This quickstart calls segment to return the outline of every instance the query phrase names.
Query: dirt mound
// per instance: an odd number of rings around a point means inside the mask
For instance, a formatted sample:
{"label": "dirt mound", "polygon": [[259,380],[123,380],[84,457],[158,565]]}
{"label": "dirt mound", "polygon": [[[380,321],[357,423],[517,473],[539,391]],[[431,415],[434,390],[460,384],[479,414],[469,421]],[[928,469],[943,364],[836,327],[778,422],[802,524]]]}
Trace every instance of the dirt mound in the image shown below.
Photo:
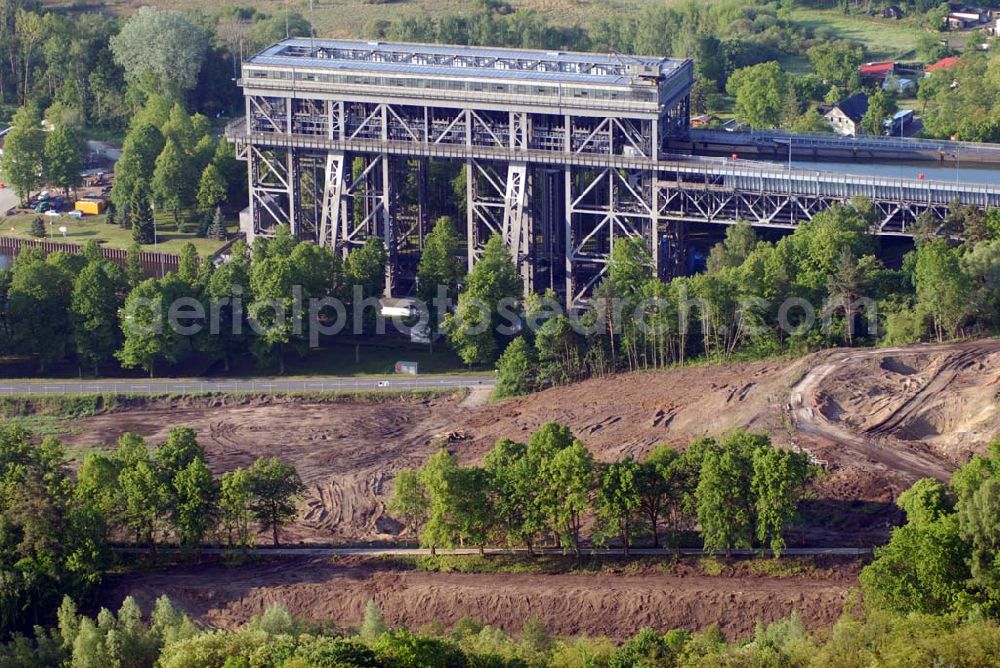
{"label": "dirt mound", "polygon": [[546,421],[567,423],[601,462],[629,455],[639,458],[660,442],[682,447],[694,439],[740,427],[767,432],[780,445],[804,449],[831,472],[812,491],[839,514],[822,519],[800,541],[817,544],[854,544],[858,536],[877,541],[897,517],[891,501],[917,478],[929,475],[945,479],[953,468],[1000,431],[996,392],[1000,384],[1000,341],[943,346],[829,351],[802,359],[690,367],[662,372],[624,374],[551,389],[515,400],[483,405],[481,393],[462,402],[450,398],[337,401],[199,398],[125,403],[112,413],[74,420],[67,442],[79,446],[111,446],[123,431],[135,431],[158,443],[171,425],[189,426],[197,430],[213,470],[220,472],[247,465],[260,456],[279,456],[295,465],[310,489],[301,521],[287,533],[286,540],[337,542],[397,540],[402,527],[384,513],[394,473],[402,467],[418,467],[440,443],[455,452],[463,463],[477,463],[500,437],[524,440]]}
{"label": "dirt mound", "polygon": [[446,443],[466,463],[478,462],[499,437],[525,439],[546,421],[564,421],[604,462],[629,454],[639,457],[660,442],[683,445],[700,436],[724,432],[738,426],[774,431],[780,424],[773,406],[780,405],[795,373],[786,361],[757,363],[689,368],[668,372],[620,375],[553,389],[515,401],[484,406],[480,394],[459,402],[451,398],[425,399],[400,398],[390,401],[328,401],[254,399],[226,402],[220,399],[161,399],[124,404],[114,412],[74,421],[73,430],[66,438],[69,445],[111,447],[126,430],[139,433],[153,443],[162,442],[171,426],[189,426],[197,431],[212,470],[221,472],[248,465],[259,456],[279,456],[295,465],[309,489],[302,520],[285,537],[289,540],[334,542],[395,539],[402,527],[384,513],[394,471],[421,465],[445,433],[463,435]]}
{"label": "dirt mound", "polygon": [[187,426],[195,429],[206,452],[209,466],[218,473],[249,465],[260,456],[277,456],[294,464],[308,489],[302,520],[285,534],[285,540],[353,541],[358,539],[391,537],[399,532],[399,525],[385,516],[384,507],[393,473],[401,468],[420,466],[431,451],[427,445],[433,435],[451,427],[461,417],[456,401],[450,398],[418,399],[401,397],[390,401],[312,401],[300,399],[280,401],[246,401],[223,407],[205,401],[180,403],[169,400],[156,400],[115,412],[74,421],[74,432],[65,437],[71,445],[112,446],[123,431],[137,432],[153,443],[162,442],[171,426]]}
{"label": "dirt mound", "polygon": [[327,561],[303,559],[228,568],[220,566],[181,568],[162,574],[136,574],[112,584],[101,598],[104,605],[117,606],[125,595],[133,595],[144,610],[149,610],[158,596],[166,593],[176,605],[204,624],[228,628],[245,622],[274,603],[282,603],[298,616],[331,621],[344,629],[358,626],[368,600],[377,600],[389,624],[417,629],[439,623],[448,629],[465,615],[516,634],[527,617],[537,616],[552,633],[560,635],[606,635],[620,641],[647,626],[662,631],[674,628],[699,630],[716,623],[731,638],[751,634],[757,622],[771,622],[797,612],[809,627],[829,626],[837,618],[856,583],[857,564],[782,578],[741,574],[735,577],[706,577],[690,567],[676,567],[670,575],[651,569],[640,575],[608,574],[557,575],[428,573],[409,570],[381,561],[357,561],[338,564]]}
{"label": "dirt mound", "polygon": [[476,434],[471,456],[477,456],[500,438],[525,439],[544,422],[555,421],[565,424],[604,462],[628,455],[641,458],[654,446],[661,443],[683,446],[702,436],[720,434],[739,427],[769,432],[782,440],[781,408],[797,375],[801,374],[806,361],[774,361],[688,367],[669,371],[625,374],[554,388],[526,397],[491,406],[469,414],[462,426]]}
{"label": "dirt mound", "polygon": [[1000,431],[997,391],[1000,387],[1000,341],[985,341],[954,345],[920,346],[882,351],[849,351],[833,353],[825,364],[826,369],[814,399],[817,410],[828,421],[840,423],[858,434],[893,448],[927,448],[943,461],[955,465],[963,462]]}

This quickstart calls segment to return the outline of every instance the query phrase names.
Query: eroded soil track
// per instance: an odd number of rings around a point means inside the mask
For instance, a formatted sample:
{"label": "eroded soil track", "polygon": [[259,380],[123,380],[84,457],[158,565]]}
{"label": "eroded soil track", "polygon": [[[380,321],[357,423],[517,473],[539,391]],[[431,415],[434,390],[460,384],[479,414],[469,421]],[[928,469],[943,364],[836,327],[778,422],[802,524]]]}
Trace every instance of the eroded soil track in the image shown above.
{"label": "eroded soil track", "polygon": [[128,576],[109,586],[103,598],[108,605],[117,605],[125,595],[133,595],[144,610],[150,608],[157,597],[166,591],[175,603],[193,617],[213,626],[232,627],[262,613],[272,603],[280,602],[296,613],[312,619],[328,620],[345,629],[358,626],[369,599],[378,602],[389,624],[418,629],[434,623],[449,628],[465,615],[516,634],[528,617],[537,616],[554,635],[605,635],[621,641],[644,627],[657,629],[684,628],[699,630],[716,623],[729,637],[743,637],[753,632],[757,620],[767,623],[797,612],[810,628],[831,625],[847,601],[859,567],[856,562],[837,563],[811,570],[807,575],[779,578],[749,574],[745,568],[715,577],[704,576],[690,565],[675,564],[669,573],[654,565],[635,573],[567,574],[556,575],[427,573],[381,560],[347,560],[337,563],[312,559],[287,560],[228,568],[220,566],[178,568],[166,573]]}
{"label": "eroded soil track", "polygon": [[886,349],[834,351],[817,362],[791,390],[790,407],[796,426],[810,445],[832,453],[839,460],[881,467],[888,475],[902,475],[911,482],[923,476],[946,480],[953,469],[1000,432],[997,393],[1000,388],[1000,340],[947,345],[932,345]]}

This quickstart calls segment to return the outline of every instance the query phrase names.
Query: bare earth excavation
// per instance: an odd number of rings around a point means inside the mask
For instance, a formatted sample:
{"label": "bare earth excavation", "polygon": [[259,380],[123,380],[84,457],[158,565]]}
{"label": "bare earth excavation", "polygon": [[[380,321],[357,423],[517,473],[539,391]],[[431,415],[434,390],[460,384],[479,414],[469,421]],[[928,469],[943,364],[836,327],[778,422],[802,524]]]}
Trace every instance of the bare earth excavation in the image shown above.
{"label": "bare earth excavation", "polygon": [[[943,478],[1000,430],[995,394],[1000,386],[1000,340],[889,349],[827,351],[794,361],[771,361],[697,367],[596,379],[493,405],[472,406],[452,398],[395,398],[377,404],[347,399],[331,403],[288,398],[155,400],[76,422],[68,443],[111,446],[121,431],[135,431],[154,441],[165,437],[167,424],[194,427],[216,472],[247,464],[260,455],[279,455],[294,462],[310,491],[301,521],[289,530],[285,540],[339,544],[413,539],[384,511],[395,470],[420,465],[442,442],[465,462],[477,462],[498,438],[524,439],[542,424],[554,420],[568,425],[600,461],[610,461],[627,454],[639,457],[661,442],[682,448],[693,439],[741,427],[769,432],[778,444],[808,451],[828,472],[815,483],[803,510],[803,527],[790,536],[790,542],[814,547],[882,544],[899,511],[891,503],[899,492],[923,476]],[[856,582],[857,565],[815,569],[776,577],[737,569],[713,578],[688,565],[627,575],[621,573],[505,576],[499,588],[495,576],[416,572],[409,565],[359,559],[349,563],[305,560],[228,568],[223,577],[217,567],[192,568],[160,575],[138,574],[116,583],[106,593],[111,604],[130,593],[148,598],[162,591],[205,623],[232,626],[260,613],[270,601],[282,601],[294,611],[348,625],[357,623],[366,600],[378,598],[389,619],[415,627],[471,615],[491,624],[537,615],[555,632],[627,636],[642,625],[703,627],[715,622],[735,636],[752,629],[754,619],[778,619],[796,611],[813,627],[834,620]]]}

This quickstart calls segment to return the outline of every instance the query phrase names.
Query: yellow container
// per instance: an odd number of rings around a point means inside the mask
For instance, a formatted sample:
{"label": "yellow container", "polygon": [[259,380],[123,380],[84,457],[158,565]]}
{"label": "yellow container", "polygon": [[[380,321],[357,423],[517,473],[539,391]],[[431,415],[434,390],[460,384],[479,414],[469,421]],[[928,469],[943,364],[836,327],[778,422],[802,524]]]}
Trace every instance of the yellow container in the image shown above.
{"label": "yellow container", "polygon": [[76,200],[75,209],[89,215],[97,215],[103,212],[106,205],[104,200],[87,199]]}

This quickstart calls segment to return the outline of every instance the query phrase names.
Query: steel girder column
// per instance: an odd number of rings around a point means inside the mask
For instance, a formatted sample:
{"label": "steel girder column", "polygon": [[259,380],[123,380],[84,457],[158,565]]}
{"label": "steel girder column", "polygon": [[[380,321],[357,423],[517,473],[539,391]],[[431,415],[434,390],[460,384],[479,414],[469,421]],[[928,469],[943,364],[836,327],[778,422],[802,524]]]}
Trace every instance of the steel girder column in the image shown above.
{"label": "steel girder column", "polygon": [[250,202],[254,226],[253,235],[272,235],[276,225],[292,225],[292,211],[291,199],[294,189],[291,170],[292,158],[280,155],[281,151],[272,151],[249,143],[248,150]]}
{"label": "steel girder column", "polygon": [[623,238],[641,238],[654,261],[658,262],[658,214],[654,205],[654,172],[650,170],[630,170],[615,168],[577,168],[568,165],[565,169],[565,232],[566,298],[567,307],[572,308],[582,303],[607,272],[608,262],[617,240]]}
{"label": "steel girder column", "polygon": [[287,171],[289,176],[288,193],[288,216],[290,223],[291,233],[294,238],[299,238],[302,231],[302,227],[299,213],[301,177],[301,170],[300,157],[296,149],[289,149],[287,152]]}
{"label": "steel girder column", "polygon": [[534,280],[531,253],[533,233],[530,206],[530,170],[525,162],[494,163],[472,160],[467,162],[467,193],[468,201],[467,224],[469,263],[470,272],[491,235],[499,235],[511,254],[513,261],[524,281],[526,293],[532,291]]}
{"label": "steel girder column", "polygon": [[394,195],[392,165],[389,155],[384,153],[379,155],[378,159],[381,165],[380,221],[382,238],[387,254],[384,294],[387,298],[392,296],[394,283],[398,270],[398,253],[399,247],[398,232],[396,222],[396,201]]}
{"label": "steel girder column", "polygon": [[536,165],[531,167],[532,229],[534,233],[534,246],[532,254],[534,273],[534,283],[533,288],[537,293],[547,290],[562,291],[563,266],[555,264],[562,258],[563,202],[563,169],[559,167]]}
{"label": "steel girder column", "polygon": [[340,250],[342,215],[345,209],[344,200],[348,185],[346,177],[346,173],[350,166],[344,153],[340,151],[327,152],[324,186],[321,209],[320,226],[318,237],[318,245],[330,247],[335,250]]}

